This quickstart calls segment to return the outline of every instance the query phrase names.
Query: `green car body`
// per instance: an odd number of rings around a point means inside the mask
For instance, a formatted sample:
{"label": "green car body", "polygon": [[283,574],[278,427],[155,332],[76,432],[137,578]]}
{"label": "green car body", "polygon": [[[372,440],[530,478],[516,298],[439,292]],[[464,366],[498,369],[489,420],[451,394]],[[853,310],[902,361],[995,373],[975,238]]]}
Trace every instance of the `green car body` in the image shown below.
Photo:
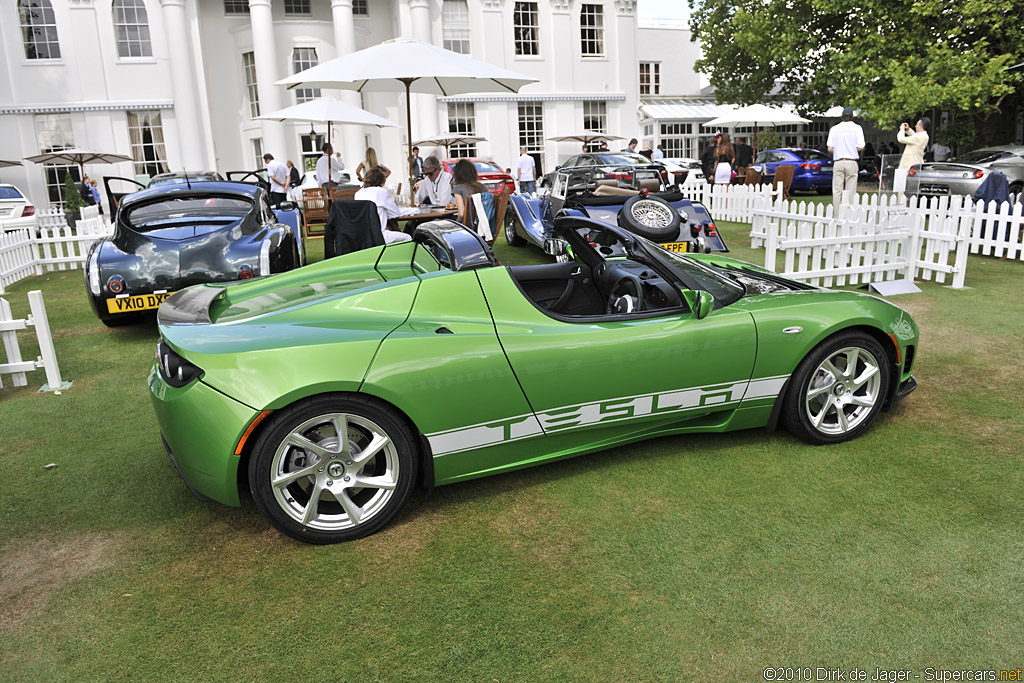
{"label": "green car body", "polygon": [[[719,255],[671,256],[766,279],[766,294],[745,291],[743,297],[710,310],[712,298],[675,280],[664,307],[640,302],[646,297],[663,302],[664,279],[648,268],[632,302],[628,291],[599,314],[593,301],[588,315],[562,315],[538,305],[536,293],[561,285],[529,279],[573,264],[510,268],[494,265],[485,246],[468,267],[442,267],[459,261],[459,255],[444,251],[443,237],[428,244],[429,224],[417,240],[361,251],[271,277],[237,283],[200,285],[173,296],[162,308],[159,328],[163,346],[148,380],[165,444],[181,474],[197,496],[236,506],[248,472],[253,481],[252,457],[273,418],[319,397],[363,397],[393,414],[414,437],[412,457],[422,485],[441,485],[517,469],[658,436],[775,426],[794,373],[816,348],[839,335],[857,334],[877,341],[868,354],[887,365],[888,384],[873,383],[882,410],[916,385],[910,371],[919,333],[910,315],[884,300],[858,293],[823,290],[785,281],[753,266]],[[276,523],[286,533],[319,543],[358,537],[347,523],[341,536],[308,537],[300,527],[287,529]],[[606,296],[596,273],[605,271],[599,262],[591,271],[590,298]],[[609,264],[638,266],[633,251],[607,259]],[[582,235],[589,221],[580,219],[566,227]],[[174,380],[174,362],[193,369]],[[649,310],[611,310],[634,303]],[[639,240],[632,249],[658,249]],[[616,229],[600,226],[616,240]]]}

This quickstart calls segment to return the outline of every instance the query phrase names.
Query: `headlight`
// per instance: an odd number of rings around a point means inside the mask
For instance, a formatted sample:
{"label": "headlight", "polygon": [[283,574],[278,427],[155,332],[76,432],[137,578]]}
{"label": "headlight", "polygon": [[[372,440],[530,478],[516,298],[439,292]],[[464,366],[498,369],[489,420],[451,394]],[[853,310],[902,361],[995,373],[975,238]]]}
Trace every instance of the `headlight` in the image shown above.
{"label": "headlight", "polygon": [[158,342],[156,356],[160,376],[169,385],[176,388],[182,388],[201,375],[203,371],[197,366],[187,361],[175,352],[165,342]]}

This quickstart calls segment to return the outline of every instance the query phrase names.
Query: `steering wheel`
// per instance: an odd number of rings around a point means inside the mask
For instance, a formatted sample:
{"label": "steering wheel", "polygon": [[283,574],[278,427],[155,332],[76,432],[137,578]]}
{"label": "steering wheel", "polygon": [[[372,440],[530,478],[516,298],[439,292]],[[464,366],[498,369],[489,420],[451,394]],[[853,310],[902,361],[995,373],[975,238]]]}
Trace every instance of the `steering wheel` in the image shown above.
{"label": "steering wheel", "polygon": [[625,272],[620,275],[611,288],[606,307],[607,314],[628,314],[644,310],[645,304],[643,294],[643,285],[639,277],[631,273]]}

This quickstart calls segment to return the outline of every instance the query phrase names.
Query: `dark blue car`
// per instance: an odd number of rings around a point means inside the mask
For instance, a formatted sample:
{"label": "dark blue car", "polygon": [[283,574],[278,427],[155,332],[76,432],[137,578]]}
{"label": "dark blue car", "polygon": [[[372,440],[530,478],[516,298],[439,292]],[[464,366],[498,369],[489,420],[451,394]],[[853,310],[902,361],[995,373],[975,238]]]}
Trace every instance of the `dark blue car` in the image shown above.
{"label": "dark blue car", "polygon": [[794,173],[791,191],[815,191],[820,194],[830,194],[832,190],[833,160],[828,155],[813,149],[786,148],[759,151],[756,155],[753,168],[762,171],[762,181],[771,182],[780,166],[794,166]]}

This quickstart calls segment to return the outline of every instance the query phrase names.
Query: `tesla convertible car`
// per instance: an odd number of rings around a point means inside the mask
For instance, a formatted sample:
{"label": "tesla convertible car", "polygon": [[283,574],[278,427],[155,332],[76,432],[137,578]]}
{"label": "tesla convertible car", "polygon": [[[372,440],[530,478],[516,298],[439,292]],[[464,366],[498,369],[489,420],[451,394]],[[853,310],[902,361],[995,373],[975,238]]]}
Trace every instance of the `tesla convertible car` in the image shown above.
{"label": "tesla convertible car", "polygon": [[951,195],[974,195],[991,172],[1001,172],[1006,175],[1010,194],[1019,194],[1024,192],[1024,146],[1016,145],[1009,145],[975,150],[949,161],[924,163],[920,168],[911,168],[907,184],[907,193],[936,196]]}
{"label": "tesla convertible car", "polygon": [[99,319],[109,327],[137,321],[140,312],[156,309],[174,291],[199,283],[245,279],[285,271],[302,265],[302,249],[291,226],[283,224],[269,205],[267,193],[255,184],[209,181],[193,184],[168,184],[125,195],[118,206],[113,234],[94,243],[86,257],[85,278],[90,302]]}
{"label": "tesla convertible car", "polygon": [[566,217],[555,222],[574,259],[566,263],[500,267],[481,238],[452,220],[421,224],[411,241],[360,251],[276,276],[239,283],[204,284],[174,294],[158,310],[159,339],[149,385],[165,446],[178,470],[198,498],[239,506],[240,489],[248,487],[259,509],[281,532],[308,542],[329,544],[375,533],[397,513],[417,483],[427,488],[514,470],[663,435],[727,431],[782,424],[795,435],[813,444],[832,444],[862,435],[880,414],[917,385],[911,373],[919,336],[911,316],[888,302],[864,294],[813,288],[718,254],[676,254],[620,228],[584,218]]}

